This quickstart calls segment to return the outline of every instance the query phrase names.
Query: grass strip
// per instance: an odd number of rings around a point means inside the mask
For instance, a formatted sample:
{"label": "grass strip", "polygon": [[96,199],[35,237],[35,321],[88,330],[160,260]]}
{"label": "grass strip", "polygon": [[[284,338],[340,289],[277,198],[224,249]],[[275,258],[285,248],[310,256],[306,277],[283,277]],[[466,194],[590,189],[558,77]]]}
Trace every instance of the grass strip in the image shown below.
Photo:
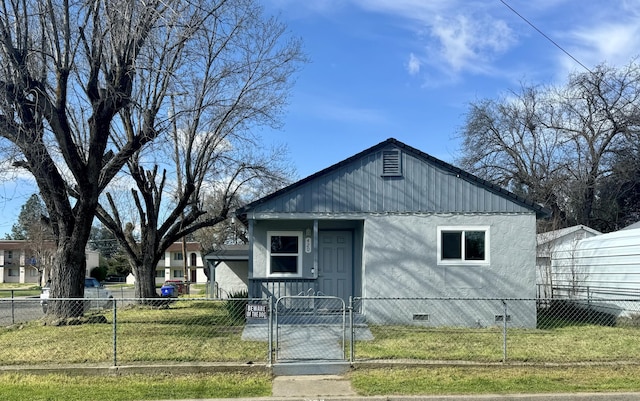
{"label": "grass strip", "polygon": [[479,367],[449,367],[369,369],[357,370],[349,374],[352,385],[359,394],[367,396],[382,395],[442,395],[548,393],[592,392],[613,392],[640,391],[640,366],[621,366],[613,367],[597,366],[565,367],[506,367],[493,368]]}
{"label": "grass strip", "polygon": [[255,397],[269,396],[271,392],[271,380],[269,374],[256,373],[249,374],[227,373],[176,375],[132,375],[99,377],[56,374],[38,375],[9,373],[0,375],[0,401],[19,401],[23,400],[40,401],[126,401],[152,399],[189,399]]}

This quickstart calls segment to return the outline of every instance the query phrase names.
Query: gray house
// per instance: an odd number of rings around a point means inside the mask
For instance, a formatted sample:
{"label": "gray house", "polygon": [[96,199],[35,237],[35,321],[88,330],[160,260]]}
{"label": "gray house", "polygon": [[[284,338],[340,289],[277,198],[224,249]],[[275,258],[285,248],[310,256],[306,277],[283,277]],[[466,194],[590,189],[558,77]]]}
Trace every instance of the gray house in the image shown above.
{"label": "gray house", "polygon": [[[504,318],[501,298],[526,298],[530,300],[516,303],[506,316],[516,326],[535,327],[536,265],[536,219],[547,214],[542,207],[394,139],[389,139],[244,207],[236,213],[248,227],[249,239],[248,284],[250,297],[280,297],[301,294],[316,294],[340,297],[348,303],[350,297],[360,297],[357,311],[369,321],[398,323],[413,322],[430,325],[489,326]],[[381,303],[379,298],[422,298],[421,302],[403,301],[402,308],[392,307],[393,302]],[[474,302],[471,298],[491,298],[496,302]],[[441,298],[455,298],[444,305]]]}

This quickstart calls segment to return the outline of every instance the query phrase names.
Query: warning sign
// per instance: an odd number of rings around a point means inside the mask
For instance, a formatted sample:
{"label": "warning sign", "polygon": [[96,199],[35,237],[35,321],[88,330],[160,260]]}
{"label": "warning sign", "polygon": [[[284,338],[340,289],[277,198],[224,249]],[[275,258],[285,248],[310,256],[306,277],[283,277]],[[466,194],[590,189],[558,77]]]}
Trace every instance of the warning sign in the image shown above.
{"label": "warning sign", "polygon": [[246,307],[246,318],[251,318],[266,319],[267,317],[266,305],[254,304],[247,304]]}

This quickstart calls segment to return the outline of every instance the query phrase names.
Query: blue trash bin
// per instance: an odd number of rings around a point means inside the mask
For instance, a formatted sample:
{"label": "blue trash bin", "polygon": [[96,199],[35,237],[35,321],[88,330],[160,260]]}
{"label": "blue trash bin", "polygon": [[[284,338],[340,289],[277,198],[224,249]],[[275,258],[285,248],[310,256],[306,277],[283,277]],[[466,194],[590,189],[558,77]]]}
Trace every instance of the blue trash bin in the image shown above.
{"label": "blue trash bin", "polygon": [[161,288],[161,296],[164,297],[174,297],[175,289],[175,287],[171,285],[163,285]]}

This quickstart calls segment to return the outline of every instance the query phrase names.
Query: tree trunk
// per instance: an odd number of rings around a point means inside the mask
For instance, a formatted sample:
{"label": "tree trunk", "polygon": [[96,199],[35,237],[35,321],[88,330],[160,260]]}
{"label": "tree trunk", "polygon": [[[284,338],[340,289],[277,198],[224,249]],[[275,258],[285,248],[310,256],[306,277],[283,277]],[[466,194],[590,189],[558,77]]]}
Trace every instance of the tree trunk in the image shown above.
{"label": "tree trunk", "polygon": [[158,294],[156,290],[155,277],[155,273],[158,260],[150,256],[144,255],[140,266],[131,266],[135,277],[135,298],[157,298]]}
{"label": "tree trunk", "polygon": [[[47,311],[47,317],[63,318],[62,319],[82,316],[84,312],[84,280],[86,272],[86,259],[84,243],[74,236],[70,238],[61,239],[58,245],[51,275],[51,284],[49,296],[50,298]],[[56,299],[65,299],[67,300],[53,301]]]}

